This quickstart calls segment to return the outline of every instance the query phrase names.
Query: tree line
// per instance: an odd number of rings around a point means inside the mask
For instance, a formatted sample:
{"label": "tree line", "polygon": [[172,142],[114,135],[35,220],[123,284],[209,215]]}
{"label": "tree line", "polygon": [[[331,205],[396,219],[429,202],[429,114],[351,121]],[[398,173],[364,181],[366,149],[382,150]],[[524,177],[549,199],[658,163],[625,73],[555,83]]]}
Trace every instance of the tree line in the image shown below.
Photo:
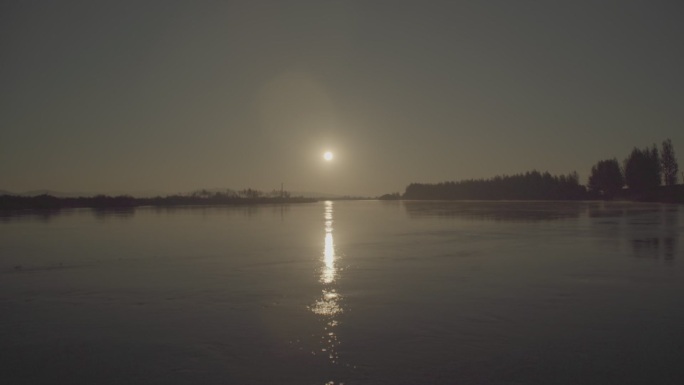
{"label": "tree line", "polygon": [[395,193],[383,195],[379,199],[472,200],[555,200],[622,199],[659,201],[684,201],[684,186],[678,186],[678,166],[671,140],[665,139],[660,150],[654,145],[649,148],[640,149],[635,147],[621,165],[615,158],[599,161],[592,167],[587,186],[580,184],[577,172],[556,176],[546,172],[533,171],[510,176],[506,175],[487,179],[474,179],[436,183],[437,184],[412,183],[406,187],[404,194]]}
{"label": "tree line", "polygon": [[172,195],[147,198],[137,198],[126,195],[115,196],[101,195],[90,197],[78,197],[60,198],[45,194],[36,196],[0,195],[0,210],[45,209],[80,208],[130,208],[140,206],[186,206],[209,205],[253,204],[266,203],[297,203],[312,202],[316,200],[299,197],[291,197],[289,192],[282,190],[274,190],[268,193],[250,188],[238,191],[229,190],[212,192],[207,190],[199,190],[186,195]]}
{"label": "tree line", "polygon": [[547,172],[542,173],[535,170],[521,174],[498,176],[488,179],[475,179],[429,184],[411,183],[406,189],[403,195],[403,199],[467,200],[578,200],[585,199],[587,192],[585,187],[579,183],[579,178],[576,172],[565,175],[554,176]]}
{"label": "tree line", "polygon": [[[592,167],[588,182],[589,192],[595,196],[603,199],[626,198],[641,200],[658,200],[663,194],[672,196],[664,198],[674,198],[677,193],[678,171],[678,165],[671,139],[666,139],[662,143],[660,151],[654,143],[653,147],[640,149],[635,147],[621,165],[616,158],[601,160]],[[664,183],[665,189],[660,187]]]}

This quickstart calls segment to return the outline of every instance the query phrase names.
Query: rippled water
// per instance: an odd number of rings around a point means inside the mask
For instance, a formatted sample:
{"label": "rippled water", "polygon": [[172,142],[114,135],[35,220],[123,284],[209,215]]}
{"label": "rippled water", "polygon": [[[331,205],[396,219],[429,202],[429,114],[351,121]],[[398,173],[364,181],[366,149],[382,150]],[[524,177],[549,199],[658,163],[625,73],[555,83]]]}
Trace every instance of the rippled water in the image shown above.
{"label": "rippled water", "polygon": [[275,206],[155,209],[143,208],[124,212],[83,210],[0,215],[0,384],[617,384],[681,384],[684,379],[684,279],[680,238],[684,228],[684,208],[677,206],[653,204],[561,202],[400,202],[358,201]]}

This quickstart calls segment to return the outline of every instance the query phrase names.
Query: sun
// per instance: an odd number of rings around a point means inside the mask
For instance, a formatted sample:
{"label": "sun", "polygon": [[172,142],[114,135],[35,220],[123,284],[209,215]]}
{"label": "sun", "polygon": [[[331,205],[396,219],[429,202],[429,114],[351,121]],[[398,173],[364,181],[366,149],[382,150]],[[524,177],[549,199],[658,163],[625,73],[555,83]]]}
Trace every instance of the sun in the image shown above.
{"label": "sun", "polygon": [[324,160],[329,161],[331,161],[333,158],[334,157],[332,152],[328,151],[323,154],[323,156]]}

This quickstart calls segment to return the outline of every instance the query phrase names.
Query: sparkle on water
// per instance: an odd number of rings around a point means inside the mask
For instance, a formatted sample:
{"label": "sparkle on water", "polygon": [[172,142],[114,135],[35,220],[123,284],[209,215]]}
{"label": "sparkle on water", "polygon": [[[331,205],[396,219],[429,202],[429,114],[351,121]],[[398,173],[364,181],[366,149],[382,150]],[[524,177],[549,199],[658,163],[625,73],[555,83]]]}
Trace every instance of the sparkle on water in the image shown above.
{"label": "sparkle on water", "polygon": [[323,286],[322,291],[322,295],[310,306],[310,310],[315,314],[322,317],[326,321],[321,338],[321,352],[327,355],[332,363],[338,363],[339,357],[337,350],[339,343],[338,337],[334,331],[339,322],[334,317],[343,312],[341,301],[342,297],[336,290],[334,286],[336,282],[338,272],[335,263],[336,257],[333,239],[333,201],[325,201],[324,212],[324,230],[325,232],[321,271],[319,279]]}

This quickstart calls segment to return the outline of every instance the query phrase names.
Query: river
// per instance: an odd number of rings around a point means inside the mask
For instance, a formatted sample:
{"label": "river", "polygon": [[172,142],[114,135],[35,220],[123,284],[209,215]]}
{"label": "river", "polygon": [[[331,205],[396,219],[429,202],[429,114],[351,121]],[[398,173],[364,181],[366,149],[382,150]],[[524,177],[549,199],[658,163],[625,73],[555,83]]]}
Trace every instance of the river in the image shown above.
{"label": "river", "polygon": [[678,205],[588,202],[496,202],[330,201],[306,204],[216,207],[160,208],[145,207],[124,211],[86,209],[0,214],[0,382],[7,384],[577,384],[680,384],[684,378],[684,277],[681,238],[684,228],[684,209]]}

